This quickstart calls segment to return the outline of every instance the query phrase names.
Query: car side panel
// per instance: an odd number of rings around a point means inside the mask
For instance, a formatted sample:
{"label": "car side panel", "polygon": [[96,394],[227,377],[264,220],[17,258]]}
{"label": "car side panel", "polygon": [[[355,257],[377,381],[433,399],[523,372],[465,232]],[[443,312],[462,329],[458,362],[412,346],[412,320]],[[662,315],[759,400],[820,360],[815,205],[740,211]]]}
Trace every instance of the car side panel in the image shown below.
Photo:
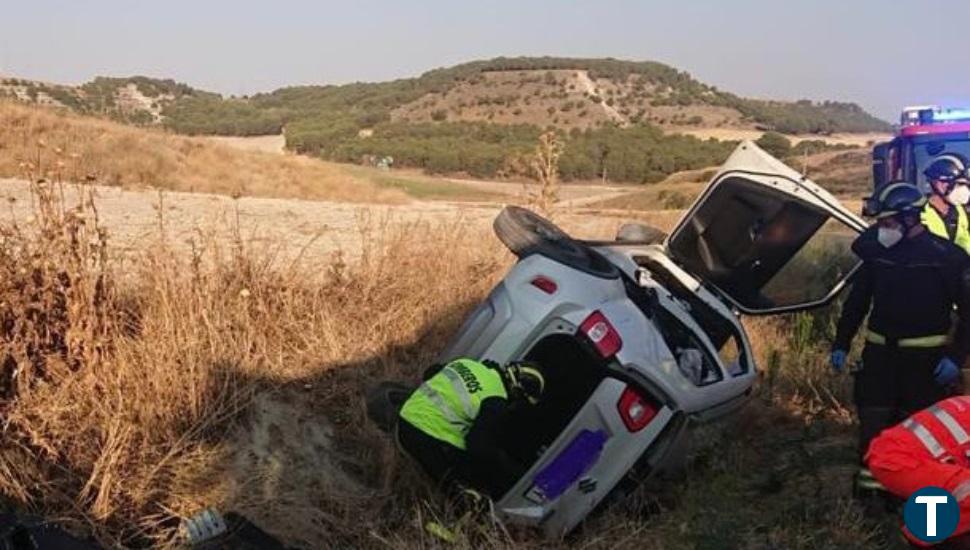
{"label": "car side panel", "polygon": [[[566,319],[568,323],[560,323],[551,329],[555,332],[575,331],[575,326],[599,304],[626,299],[623,283],[618,279],[602,279],[573,269],[539,255],[531,255],[519,261],[492,292],[486,302],[474,311],[438,359],[444,361],[464,356],[480,359],[490,359],[500,363],[521,358],[539,338],[549,333],[549,326],[557,319]],[[558,289],[551,296],[532,285],[531,281],[541,275],[556,282]]]}
{"label": "car side panel", "polygon": [[512,319],[514,309],[507,288],[503,282],[496,286],[485,300],[467,318],[451,342],[440,355],[439,362],[444,362],[461,357],[481,357],[490,342],[494,341],[498,334]]}

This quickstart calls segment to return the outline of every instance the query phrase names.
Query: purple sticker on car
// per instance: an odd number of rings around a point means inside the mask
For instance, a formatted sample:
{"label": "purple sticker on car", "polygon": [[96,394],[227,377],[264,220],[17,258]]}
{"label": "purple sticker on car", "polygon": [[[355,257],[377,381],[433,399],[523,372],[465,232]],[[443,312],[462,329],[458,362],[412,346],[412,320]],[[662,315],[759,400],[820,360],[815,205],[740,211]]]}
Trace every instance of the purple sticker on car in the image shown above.
{"label": "purple sticker on car", "polygon": [[591,469],[594,464],[598,461],[608,436],[603,430],[582,430],[552,461],[535,476],[533,489],[549,500],[557,498],[567,490],[570,486]]}

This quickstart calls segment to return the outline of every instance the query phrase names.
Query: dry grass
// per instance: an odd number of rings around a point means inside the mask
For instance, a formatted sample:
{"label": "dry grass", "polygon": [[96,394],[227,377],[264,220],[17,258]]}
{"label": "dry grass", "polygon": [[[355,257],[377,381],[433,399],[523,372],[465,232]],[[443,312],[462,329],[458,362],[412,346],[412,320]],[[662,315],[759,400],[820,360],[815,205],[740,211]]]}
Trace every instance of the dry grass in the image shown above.
{"label": "dry grass", "polygon": [[[249,249],[242,240],[194,242],[192,255],[173,254],[163,241],[124,263],[124,278],[97,221],[96,203],[65,204],[59,186],[47,183],[34,185],[35,217],[18,225],[0,224],[0,405],[5,432],[0,444],[0,495],[17,506],[53,517],[109,546],[173,545],[179,519],[208,505],[241,512],[288,543],[304,547],[434,547],[442,544],[421,527],[434,517],[456,532],[455,548],[549,546],[523,530],[507,533],[487,520],[462,515],[437,497],[383,435],[366,423],[361,394],[370,384],[383,379],[414,380],[466,314],[505,271],[511,258],[493,240],[460,222],[392,227],[364,217],[360,223],[364,254],[351,266],[335,256],[325,265],[275,264],[276,251]],[[686,478],[650,482],[626,501],[592,518],[567,544],[587,547],[708,548],[731,546],[753,548],[876,547],[879,533],[846,498],[844,467],[853,453],[845,425],[824,412],[827,396],[804,388],[840,388],[840,383],[826,378],[820,348],[807,321],[776,320],[753,323],[751,332],[774,379],[755,406],[712,447],[698,450]],[[792,325],[799,337],[789,346]]]}
{"label": "dry grass", "polygon": [[859,149],[844,152],[818,156],[816,161],[809,164],[808,174],[815,181],[834,194],[858,199],[872,193],[871,149]]}
{"label": "dry grass", "polygon": [[[316,545],[335,535],[336,525],[320,510],[308,517],[292,511],[347,504],[326,491],[326,473],[312,468],[280,472],[288,463],[286,451],[252,439],[252,429],[280,411],[261,411],[263,406],[291,408],[322,428],[348,414],[354,424],[364,421],[352,407],[331,415],[312,411],[314,404],[353,397],[360,386],[322,380],[336,366],[355,364],[354,381],[369,368],[374,377],[415,373],[440,346],[444,331],[426,333],[432,320],[454,325],[462,313],[455,308],[484,293],[504,261],[498,249],[469,251],[459,219],[446,228],[415,224],[393,230],[364,220],[361,238],[368,243],[360,263],[349,267],[335,257],[324,274],[309,266],[277,269],[266,256],[235,243],[197,242],[190,258],[173,254],[161,242],[127,265],[123,281],[112,262],[92,204],[68,205],[61,201],[60,185],[35,185],[36,215],[29,223],[2,227],[2,393],[5,433],[0,454],[0,491],[19,505],[71,520],[110,546],[148,539],[165,542],[173,535],[170,520],[208,503],[279,519],[295,540]],[[328,454],[350,457],[354,450],[345,440],[338,452],[331,447],[308,451],[322,466],[339,467]],[[378,474],[360,471],[342,477],[352,487],[372,487]],[[264,426],[272,438],[283,438],[295,417],[283,413],[283,421]],[[299,388],[298,397],[311,411],[304,411],[283,388]],[[325,432],[318,444],[337,445]],[[375,437],[364,427],[362,437]]]}
{"label": "dry grass", "polygon": [[[112,185],[156,187],[169,190],[217,193],[246,196],[265,196],[363,202],[403,202],[406,198],[399,191],[383,188],[349,173],[339,166],[308,158],[251,151],[242,151],[201,138],[180,137],[155,130],[140,129],[98,119],[74,115],[63,111],[27,106],[0,100],[0,176],[17,177],[23,173],[25,164],[44,165],[67,179],[77,181],[89,178]],[[50,155],[59,150],[59,166],[37,156]]]}
{"label": "dry grass", "polygon": [[681,211],[692,204],[705,187],[706,183],[695,182],[697,183],[662,183],[648,186],[647,188],[592,204],[589,208],[619,209],[633,211],[653,212],[664,211]]}

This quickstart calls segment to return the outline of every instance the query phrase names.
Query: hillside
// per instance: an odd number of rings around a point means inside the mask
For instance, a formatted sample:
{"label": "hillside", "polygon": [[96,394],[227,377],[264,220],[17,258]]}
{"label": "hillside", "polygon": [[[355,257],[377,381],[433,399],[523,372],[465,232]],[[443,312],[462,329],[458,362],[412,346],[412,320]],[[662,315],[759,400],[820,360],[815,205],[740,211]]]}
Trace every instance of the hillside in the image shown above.
{"label": "hillside", "polygon": [[599,72],[590,69],[486,70],[471,77],[459,79],[455,85],[443,90],[430,92],[390,112],[391,120],[413,122],[460,121],[550,125],[566,130],[595,128],[608,124],[627,125],[646,122],[669,131],[680,131],[713,128],[752,130],[773,130],[791,134],[872,131],[887,130],[887,125],[874,119],[853,104],[798,102],[794,103],[772,102],[743,99],[696,82],[684,73],[670,77],[659,77],[631,63],[628,72]]}
{"label": "hillside", "polygon": [[[252,103],[264,109],[276,109],[287,123],[288,144],[295,149],[310,151],[333,146],[333,142],[357,137],[360,132],[378,131],[383,124],[404,123],[475,122],[554,127],[567,132],[611,125],[626,126],[645,122],[669,131],[703,128],[763,129],[792,134],[846,132],[886,132],[891,127],[853,104],[833,102],[814,103],[806,100],[792,103],[745,99],[699,82],[686,73],[660,63],[550,58],[501,58],[430,71],[417,78],[381,83],[286,88],[251,98]],[[170,122],[174,128],[188,124],[191,113],[184,111]]]}
{"label": "hillside", "polygon": [[869,150],[853,150],[829,155],[821,155],[817,162],[809,164],[808,172],[814,180],[831,192],[842,196],[861,197],[872,193],[872,179],[871,156]]}
{"label": "hillside", "polygon": [[173,103],[191,96],[206,96],[218,99],[218,95],[200,91],[172,80],[162,80],[136,76],[128,78],[115,78],[99,77],[80,86],[71,86],[14,78],[0,78],[0,98],[12,99],[41,105],[65,107],[82,114],[93,114],[106,116],[125,122],[140,124],[157,124],[163,121],[162,111]]}
{"label": "hillside", "polygon": [[530,153],[540,132],[551,127],[568,139],[563,176],[567,179],[604,179],[638,183],[658,181],[677,170],[698,168],[722,162],[731,146],[681,136],[699,131],[776,131],[789,134],[887,132],[890,126],[852,103],[799,101],[785,102],[746,99],[697,81],[687,73],[659,63],[596,59],[542,58],[499,58],[430,71],[418,77],[378,83],[289,87],[246,98],[225,98],[168,80],[100,78],[76,88],[6,79],[0,82],[0,93],[26,101],[65,106],[84,113],[104,114],[123,121],[164,126],[179,133],[241,136],[277,134],[283,130],[288,150],[337,161],[370,164],[383,157],[393,157],[395,166],[417,167],[433,173],[463,173],[478,177],[501,177],[526,173],[529,167],[521,161]]}
{"label": "hillside", "polygon": [[377,202],[405,200],[402,194],[351,174],[343,167],[308,158],[250,151],[242,151],[215,143],[207,139],[177,136],[151,129],[136,128],[110,121],[21,105],[10,101],[0,101],[0,178],[33,176],[72,181],[90,180],[110,185],[129,187],[149,186],[174,191],[197,191],[242,196],[265,196]]}
{"label": "hillside", "polygon": [[889,125],[850,103],[801,101],[787,102],[745,99],[697,81],[687,73],[656,62],[636,62],[607,59],[545,58],[498,58],[429,71],[419,77],[380,83],[360,83],[338,86],[307,86],[286,88],[248,98],[227,98],[174,81],[137,76],[126,78],[100,77],[77,87],[0,77],[0,95],[43,104],[65,106],[80,112],[106,114],[142,123],[163,123],[186,133],[218,133],[230,135],[255,134],[257,130],[231,126],[224,119],[240,120],[259,115],[268,123],[261,133],[274,133],[282,123],[300,121],[317,116],[330,119],[340,114],[351,117],[361,130],[386,121],[428,122],[453,121],[486,121],[505,124],[551,125],[568,130],[594,127],[609,123],[624,125],[645,121],[667,129],[726,128],[775,130],[786,134],[889,131]]}

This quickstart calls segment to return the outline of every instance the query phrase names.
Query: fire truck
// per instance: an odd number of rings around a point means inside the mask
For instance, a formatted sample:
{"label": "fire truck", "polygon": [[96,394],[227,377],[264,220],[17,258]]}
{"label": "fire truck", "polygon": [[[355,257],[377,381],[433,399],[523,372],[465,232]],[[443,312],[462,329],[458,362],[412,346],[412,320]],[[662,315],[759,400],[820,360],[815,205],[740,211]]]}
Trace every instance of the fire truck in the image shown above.
{"label": "fire truck", "polygon": [[874,146],[872,157],[873,180],[875,190],[891,181],[901,180],[916,183],[925,193],[929,190],[923,171],[936,157],[945,154],[956,154],[970,160],[970,109],[942,108],[937,105],[906,107],[902,112],[898,129],[892,140]]}

